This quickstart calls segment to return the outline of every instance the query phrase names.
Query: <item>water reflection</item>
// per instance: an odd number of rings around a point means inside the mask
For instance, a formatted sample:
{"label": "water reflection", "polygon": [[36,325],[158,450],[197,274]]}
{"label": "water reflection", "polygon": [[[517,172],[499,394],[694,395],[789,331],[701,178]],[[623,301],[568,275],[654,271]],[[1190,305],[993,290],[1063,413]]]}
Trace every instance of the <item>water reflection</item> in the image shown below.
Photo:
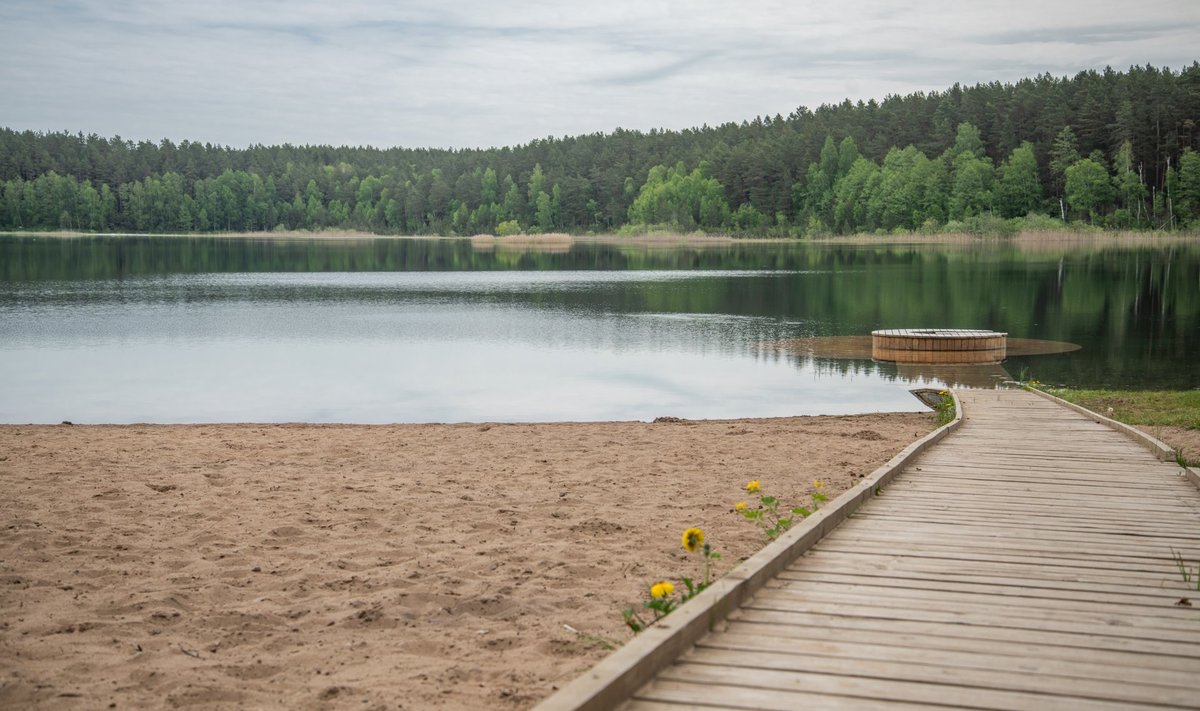
{"label": "water reflection", "polygon": [[994,381],[997,372],[900,368],[842,355],[777,347],[801,339],[861,339],[873,329],[923,326],[1003,330],[1013,338],[1078,343],[1079,351],[1038,357],[1011,350],[1007,371],[1077,385],[1200,387],[1200,249],[1176,246],[1024,252],[1012,246],[728,245],[698,250],[578,243],[559,253],[475,249],[469,241],[395,240],[288,242],[218,238],[0,239],[0,421],[133,421],[295,420],[364,422],[448,420],[647,419],[658,416],[727,417],[917,409],[907,387]]}

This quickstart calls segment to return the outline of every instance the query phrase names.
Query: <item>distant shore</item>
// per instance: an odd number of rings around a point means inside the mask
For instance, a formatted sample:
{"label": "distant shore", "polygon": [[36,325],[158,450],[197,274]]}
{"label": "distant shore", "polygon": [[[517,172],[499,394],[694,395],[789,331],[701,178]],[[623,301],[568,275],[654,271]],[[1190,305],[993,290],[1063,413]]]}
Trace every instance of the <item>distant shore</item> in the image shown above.
{"label": "distant shore", "polygon": [[1133,246],[1149,244],[1195,243],[1200,241],[1200,231],[1157,232],[1153,231],[1112,231],[1063,229],[1027,231],[1005,236],[962,233],[924,233],[838,235],[804,238],[780,237],[743,237],[718,234],[654,232],[631,235],[606,234],[598,235],[573,235],[565,233],[521,234],[502,237],[488,234],[462,236],[450,235],[402,235],[333,230],[312,231],[300,230],[245,232],[169,233],[97,233],[62,231],[44,231],[0,232],[4,234],[37,237],[67,238],[108,237],[191,237],[270,240],[368,240],[391,239],[430,240],[469,240],[478,248],[507,248],[537,251],[563,249],[577,243],[588,243],[656,247],[723,247],[742,244],[799,245],[934,245],[1011,244],[1023,248],[1078,245]]}
{"label": "distant shore", "polygon": [[757,530],[732,510],[751,478],[789,505],[807,505],[817,478],[834,497],[933,428],[929,414],[878,414],[857,416],[698,421],[364,426],[259,425],[0,426],[0,528],[0,667],[0,708],[268,707],[273,708],[386,707],[527,709],[629,639],[620,609],[638,604],[652,583],[698,575],[698,561],[680,548],[681,531],[699,525],[723,557],[717,572],[727,571],[764,542]]}

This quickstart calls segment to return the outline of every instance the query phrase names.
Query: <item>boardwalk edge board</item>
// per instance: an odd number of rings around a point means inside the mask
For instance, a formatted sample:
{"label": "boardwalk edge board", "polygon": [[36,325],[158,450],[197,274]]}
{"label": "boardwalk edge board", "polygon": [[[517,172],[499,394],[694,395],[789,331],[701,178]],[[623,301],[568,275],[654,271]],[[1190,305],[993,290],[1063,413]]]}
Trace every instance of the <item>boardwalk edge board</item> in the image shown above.
{"label": "boardwalk edge board", "polygon": [[[1177,452],[1163,442],[1136,428],[1106,417],[1084,407],[1057,397],[1040,389],[1027,386],[1022,386],[1028,391],[1081,414],[1098,423],[1123,433],[1130,437],[1150,451],[1161,461],[1175,461]],[[1200,486],[1200,481],[1192,478],[1192,482]]]}
{"label": "boardwalk edge board", "polygon": [[661,670],[669,666],[772,579],[834,529],[886,485],[918,455],[961,425],[964,411],[957,394],[951,389],[950,394],[955,404],[955,419],[912,443],[890,460],[820,510],[796,525],[718,580],[698,596],[643,632],[536,706],[533,711],[592,711],[614,708],[626,701]]}
{"label": "boardwalk edge board", "polygon": [[1200,488],[1200,470],[1194,467],[1184,467],[1184,476],[1194,485],[1198,488]]}

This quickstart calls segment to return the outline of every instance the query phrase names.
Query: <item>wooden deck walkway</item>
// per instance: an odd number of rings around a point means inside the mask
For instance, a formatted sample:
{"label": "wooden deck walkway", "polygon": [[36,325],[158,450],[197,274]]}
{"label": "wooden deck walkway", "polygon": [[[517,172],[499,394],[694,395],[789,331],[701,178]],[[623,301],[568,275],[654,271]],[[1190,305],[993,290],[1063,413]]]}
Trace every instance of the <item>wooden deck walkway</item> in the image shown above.
{"label": "wooden deck walkway", "polygon": [[[966,420],[956,432],[922,454],[881,493],[781,573],[620,707],[629,711],[676,711],[680,709],[895,709],[945,707],[988,709],[1087,709],[1200,708],[1200,594],[1184,585],[1172,555],[1176,550],[1195,568],[1200,558],[1200,492],[1180,475],[1179,465],[1162,462],[1123,435],[1026,391],[959,391]],[[1194,607],[1177,604],[1186,596]]]}

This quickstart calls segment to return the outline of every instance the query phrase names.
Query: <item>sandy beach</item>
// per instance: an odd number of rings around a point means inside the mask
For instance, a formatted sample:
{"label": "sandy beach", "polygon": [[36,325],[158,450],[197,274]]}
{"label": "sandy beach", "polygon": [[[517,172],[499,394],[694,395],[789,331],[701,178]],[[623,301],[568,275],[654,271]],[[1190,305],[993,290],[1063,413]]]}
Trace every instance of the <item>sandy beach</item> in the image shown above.
{"label": "sandy beach", "polygon": [[751,478],[790,504],[806,503],[816,477],[835,495],[933,427],[929,414],[644,423],[411,425],[15,426],[0,427],[0,527],[0,708],[288,708],[309,709],[528,708],[630,638],[619,613],[655,581],[696,574],[696,563],[678,545],[683,529],[699,525],[724,557],[718,572],[728,570],[763,543],[759,533],[731,510]]}

